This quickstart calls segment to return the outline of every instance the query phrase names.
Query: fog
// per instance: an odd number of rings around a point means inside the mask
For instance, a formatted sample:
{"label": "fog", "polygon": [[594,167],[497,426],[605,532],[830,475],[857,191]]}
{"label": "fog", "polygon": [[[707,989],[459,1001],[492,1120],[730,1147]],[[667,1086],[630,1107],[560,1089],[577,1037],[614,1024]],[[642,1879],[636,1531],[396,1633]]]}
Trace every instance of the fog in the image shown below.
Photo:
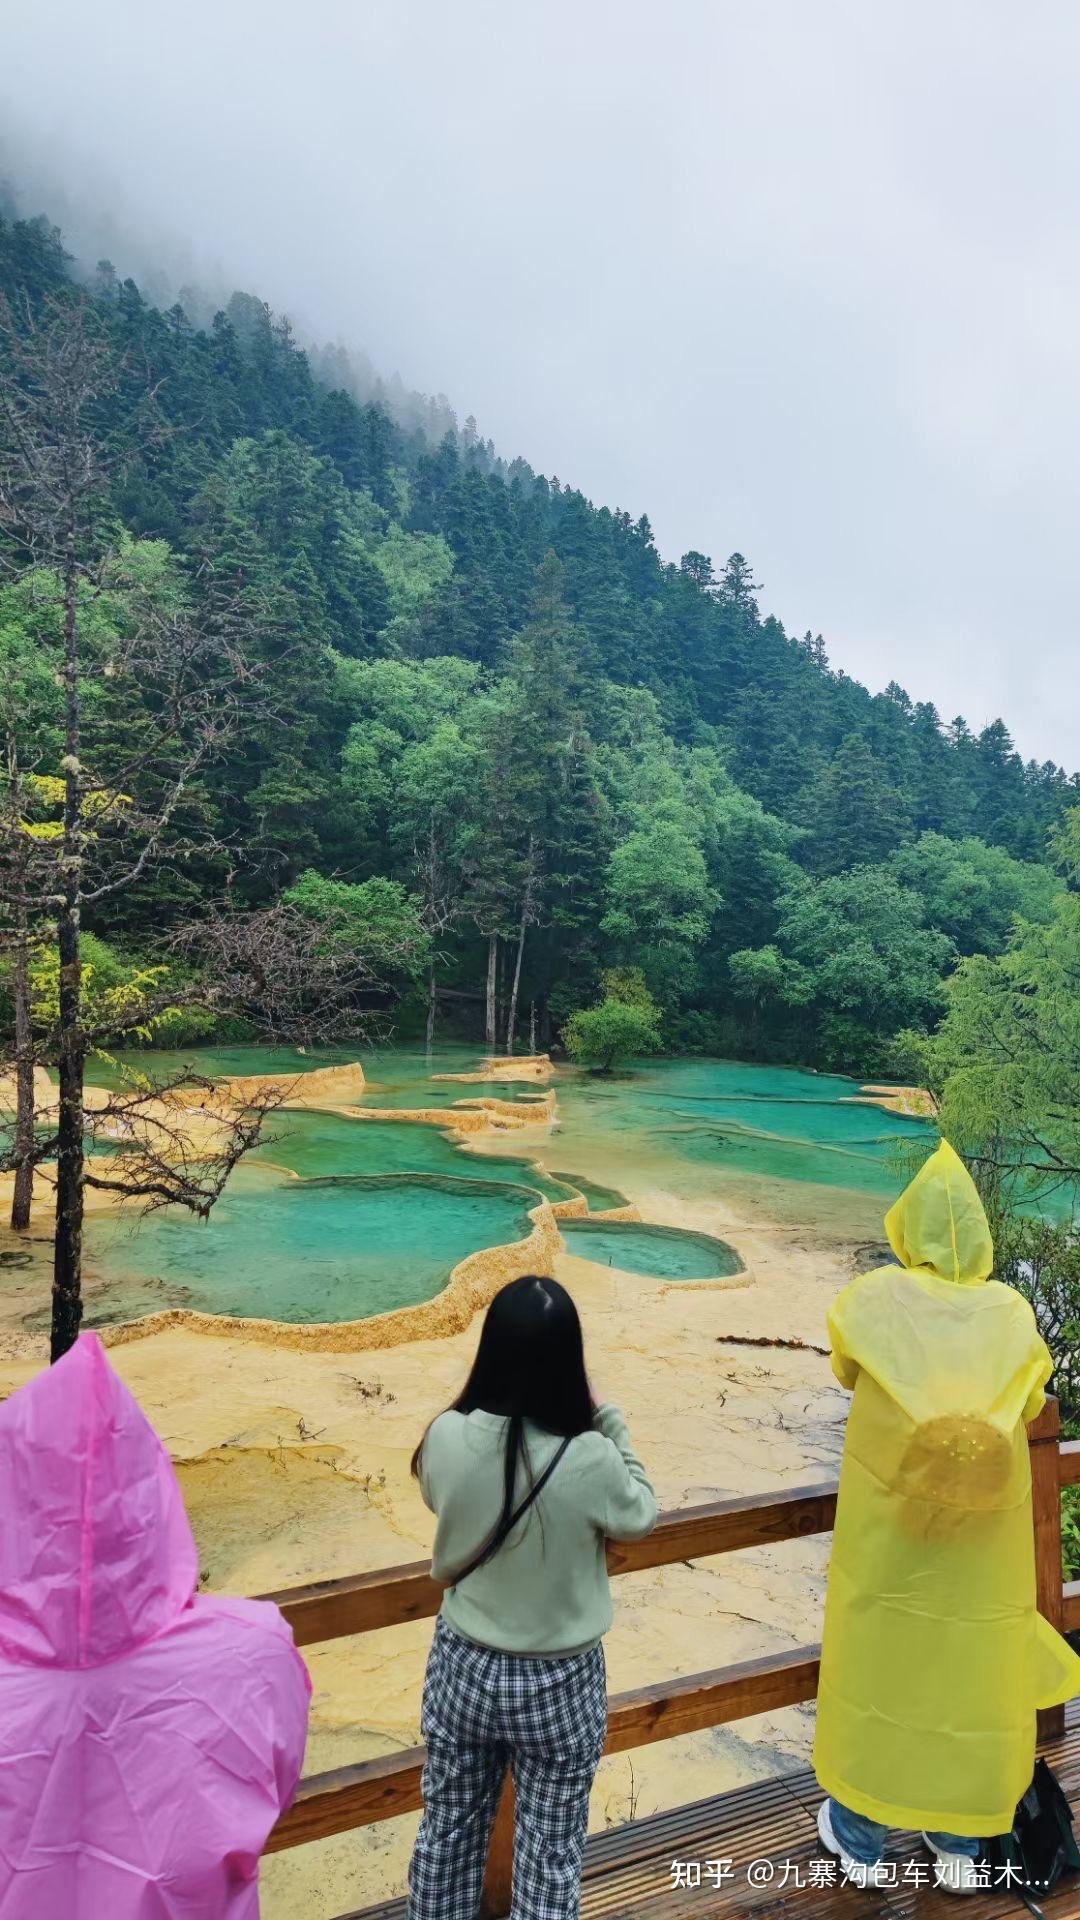
{"label": "fog", "polygon": [[1080,763],[1080,682],[1074,573],[1080,404],[1078,222],[1080,15],[1070,5],[983,0],[695,0],[547,0],[514,6],[479,0],[190,1],[181,11],[120,0],[40,0],[5,19],[0,46],[3,167],[15,187],[124,269],[261,293],[313,338],[364,347],[380,371],[449,397],[499,448],[611,505],[649,514],[662,553],[744,551],[764,585],[761,602],[792,630],[823,632],[833,663],[878,689],[893,679],[977,727],[1002,713],[1026,755]]}

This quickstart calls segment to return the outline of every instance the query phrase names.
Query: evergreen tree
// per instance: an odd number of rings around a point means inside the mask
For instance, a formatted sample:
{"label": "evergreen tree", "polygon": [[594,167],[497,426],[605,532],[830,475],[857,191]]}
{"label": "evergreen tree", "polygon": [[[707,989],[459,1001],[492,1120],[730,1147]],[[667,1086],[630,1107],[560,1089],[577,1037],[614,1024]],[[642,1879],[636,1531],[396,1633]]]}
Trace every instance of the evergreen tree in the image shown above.
{"label": "evergreen tree", "polygon": [[820,781],[814,804],[815,824],[807,844],[808,856],[817,872],[835,873],[882,860],[905,835],[906,813],[902,791],[894,784],[863,734],[848,734]]}

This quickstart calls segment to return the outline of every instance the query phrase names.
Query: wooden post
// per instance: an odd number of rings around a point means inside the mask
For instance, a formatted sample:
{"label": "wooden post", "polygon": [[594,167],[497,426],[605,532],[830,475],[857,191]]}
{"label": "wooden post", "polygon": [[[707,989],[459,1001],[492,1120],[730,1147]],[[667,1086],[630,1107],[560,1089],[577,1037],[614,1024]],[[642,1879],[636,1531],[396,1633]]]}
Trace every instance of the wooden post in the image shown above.
{"label": "wooden post", "polygon": [[515,1808],[515,1795],[512,1775],[508,1772],[504,1782],[490,1841],[484,1881],[480,1920],[506,1920],[511,1906]]}
{"label": "wooden post", "polygon": [[[1059,1447],[1060,1437],[1060,1413],[1057,1398],[1048,1395],[1043,1411],[1029,1429],[1035,1545],[1037,1607],[1041,1613],[1059,1633],[1064,1625]],[[1065,1706],[1057,1706],[1038,1713],[1038,1731],[1040,1739],[1059,1738],[1065,1731]]]}

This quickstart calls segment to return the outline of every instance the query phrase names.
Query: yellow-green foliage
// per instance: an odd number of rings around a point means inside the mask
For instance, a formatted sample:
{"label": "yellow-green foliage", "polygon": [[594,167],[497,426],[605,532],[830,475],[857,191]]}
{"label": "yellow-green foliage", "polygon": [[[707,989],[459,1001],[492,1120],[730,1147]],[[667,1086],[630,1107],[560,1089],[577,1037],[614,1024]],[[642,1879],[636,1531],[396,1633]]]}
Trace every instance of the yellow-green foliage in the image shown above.
{"label": "yellow-green foliage", "polygon": [[[100,1035],[103,1040],[112,1035],[149,1042],[174,1020],[178,1010],[159,1004],[169,976],[169,968],[163,964],[150,965],[125,962],[107,943],[92,934],[84,934],[82,944],[83,1025],[93,1035]],[[58,1024],[60,967],[57,948],[51,944],[36,949],[31,959],[31,989],[32,1017],[36,1026],[50,1031]]]}

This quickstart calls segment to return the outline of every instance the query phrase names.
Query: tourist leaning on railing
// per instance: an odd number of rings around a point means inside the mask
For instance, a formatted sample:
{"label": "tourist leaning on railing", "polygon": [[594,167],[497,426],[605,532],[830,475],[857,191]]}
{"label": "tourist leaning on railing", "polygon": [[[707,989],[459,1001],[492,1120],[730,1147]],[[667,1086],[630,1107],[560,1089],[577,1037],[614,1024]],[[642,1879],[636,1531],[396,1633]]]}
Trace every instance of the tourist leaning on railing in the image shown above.
{"label": "tourist leaning on railing", "polygon": [[604,1542],[644,1537],[656,1523],[656,1499],[617,1407],[595,1403],[587,1380],[578,1312],[566,1290],[552,1280],[525,1276],[501,1290],[488,1309],[472,1371],[459,1400],[429,1426],[412,1462],[426,1501],[438,1517],[432,1574],[446,1589],[428,1667],[423,1706],[425,1808],[410,1871],[409,1920],[475,1920],[489,1838],[506,1767],[512,1768],[516,1789],[513,1915],[572,1920],[578,1913],[589,1795],[606,1734],[607,1700],[602,1637],[613,1620]]}
{"label": "tourist leaning on railing", "polygon": [[258,1859],[271,1828],[294,1794],[304,1756],[310,1690],[307,1672],[277,1607],[240,1599],[199,1597],[196,1550],[171,1460],[94,1335],[86,1333],[65,1356],[0,1407],[0,1920],[240,1920],[258,1920]]}

